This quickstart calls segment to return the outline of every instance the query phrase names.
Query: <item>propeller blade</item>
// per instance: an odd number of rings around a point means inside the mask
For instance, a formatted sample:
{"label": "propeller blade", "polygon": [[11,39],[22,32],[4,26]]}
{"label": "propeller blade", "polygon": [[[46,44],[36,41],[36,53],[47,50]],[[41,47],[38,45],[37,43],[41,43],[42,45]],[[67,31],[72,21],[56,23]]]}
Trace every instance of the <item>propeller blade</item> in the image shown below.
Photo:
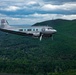
{"label": "propeller blade", "polygon": [[41,34],[40,39],[41,42],[42,38],[43,34]]}

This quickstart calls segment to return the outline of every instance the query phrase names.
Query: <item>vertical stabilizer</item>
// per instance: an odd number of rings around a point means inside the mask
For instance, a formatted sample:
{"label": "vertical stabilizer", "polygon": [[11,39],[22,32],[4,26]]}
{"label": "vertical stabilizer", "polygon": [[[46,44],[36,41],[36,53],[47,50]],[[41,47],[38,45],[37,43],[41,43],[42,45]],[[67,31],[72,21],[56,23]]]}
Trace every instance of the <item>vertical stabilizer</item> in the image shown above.
{"label": "vertical stabilizer", "polygon": [[4,19],[1,20],[1,24],[0,28],[8,28],[9,26],[8,22]]}

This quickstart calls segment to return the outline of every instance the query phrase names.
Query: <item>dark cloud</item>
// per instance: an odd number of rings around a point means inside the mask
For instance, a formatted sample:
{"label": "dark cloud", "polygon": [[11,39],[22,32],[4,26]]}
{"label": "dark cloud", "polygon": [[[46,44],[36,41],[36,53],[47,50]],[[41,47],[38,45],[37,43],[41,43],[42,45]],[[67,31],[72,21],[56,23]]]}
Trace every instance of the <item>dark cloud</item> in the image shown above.
{"label": "dark cloud", "polygon": [[[58,14],[69,15],[76,14],[76,11],[74,10],[71,11],[67,10],[69,11],[64,10],[66,11],[62,10],[57,10],[51,11],[39,10],[34,10],[30,9],[32,10],[28,10],[20,9],[22,10],[18,10],[14,12],[12,11],[0,11],[0,13],[11,17],[18,18],[25,18],[27,17],[22,15],[28,15],[36,13],[36,12],[40,14],[48,14],[46,13],[51,14]],[[18,16],[17,17],[17,15],[18,15]]]}
{"label": "dark cloud", "polygon": [[52,3],[53,4],[63,4],[69,2],[76,2],[76,0],[43,0],[43,1]]}

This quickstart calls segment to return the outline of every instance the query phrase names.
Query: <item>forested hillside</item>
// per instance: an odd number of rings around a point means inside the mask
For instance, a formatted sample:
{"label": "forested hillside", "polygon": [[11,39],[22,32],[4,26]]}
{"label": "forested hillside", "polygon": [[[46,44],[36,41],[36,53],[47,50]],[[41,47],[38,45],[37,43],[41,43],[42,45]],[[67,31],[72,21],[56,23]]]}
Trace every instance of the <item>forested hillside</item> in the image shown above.
{"label": "forested hillside", "polygon": [[35,25],[39,25],[41,26],[46,25],[51,26],[57,30],[57,33],[53,36],[54,38],[54,40],[51,40],[51,36],[50,38],[43,38],[40,42],[38,38],[34,38],[26,36],[21,36],[12,34],[8,34],[8,36],[5,32],[1,32],[0,30],[0,73],[16,73],[23,74],[40,75],[76,75],[76,20],[70,20],[72,21],[66,20],[56,19],[58,20],[51,20],[39,23],[33,24]]}

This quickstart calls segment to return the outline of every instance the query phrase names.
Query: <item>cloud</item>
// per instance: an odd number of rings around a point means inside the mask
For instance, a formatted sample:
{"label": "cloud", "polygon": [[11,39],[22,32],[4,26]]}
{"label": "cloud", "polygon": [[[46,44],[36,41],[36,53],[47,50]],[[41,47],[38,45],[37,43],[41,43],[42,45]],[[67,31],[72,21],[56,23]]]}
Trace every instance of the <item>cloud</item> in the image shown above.
{"label": "cloud", "polygon": [[55,10],[59,8],[58,7],[57,5],[47,4],[43,6],[42,9],[47,11],[51,10]]}
{"label": "cloud", "polygon": [[43,0],[45,3],[49,3],[57,5],[60,5],[66,3],[68,3],[71,2],[69,3],[76,2],[76,0]]}
{"label": "cloud", "polygon": [[74,11],[76,7],[76,3],[66,3],[62,5],[58,5],[46,4],[42,7],[42,9],[47,11],[58,10],[64,10],[68,11],[69,10],[73,10],[74,8]]}
{"label": "cloud", "polygon": [[[30,1],[32,2],[29,2],[25,5],[24,6],[25,2],[22,6],[22,3],[21,5],[17,3],[19,5],[15,5],[3,7],[0,8],[0,13],[3,13],[9,16],[13,15],[13,16],[18,14],[21,15],[26,15],[27,13],[27,15],[35,13],[48,14],[46,13],[51,14],[76,14],[76,3],[66,3],[62,5],[58,5],[48,4],[44,4],[40,5],[40,4],[34,1]],[[10,12],[10,13],[9,14],[9,12]]]}
{"label": "cloud", "polygon": [[34,5],[39,4],[35,1],[31,1],[26,4],[28,5]]}
{"label": "cloud", "polygon": [[[68,13],[76,13],[76,11],[75,11],[76,9],[75,8],[76,8],[76,2],[71,2],[71,3],[64,3],[64,4],[60,4],[61,5],[51,4],[51,3],[49,3],[49,0],[47,0],[47,3],[41,0],[41,1],[39,0],[39,1],[38,0],[28,0],[28,1],[25,1],[23,0],[21,2],[16,1],[12,2],[8,0],[7,2],[5,1],[5,2],[4,1],[0,3],[1,6],[0,7],[1,10],[3,10],[3,11],[18,11],[18,10],[21,10],[19,11],[20,14],[20,11],[24,12],[25,14],[29,12],[33,12],[33,13],[38,12],[39,13],[39,12],[45,12],[45,13],[48,13],[48,10],[51,13],[52,12],[52,13],[57,13],[57,12],[59,13],[60,12],[60,15],[62,13],[65,14],[65,11],[67,13],[67,11],[70,11],[70,12],[68,12]],[[69,0],[68,1],[67,0],[66,1],[64,0],[64,2],[66,2],[67,1],[67,2],[69,2]],[[57,1],[57,0],[54,0]],[[53,1],[53,0],[52,0]],[[59,1],[59,0],[58,0]],[[51,2],[51,1],[50,1]],[[18,13],[18,12],[17,12]],[[64,13],[63,13],[64,12]]]}
{"label": "cloud", "polygon": [[70,20],[76,19],[76,15],[62,15],[62,17],[60,18]]}
{"label": "cloud", "polygon": [[[4,18],[5,19],[9,22],[10,25],[32,25],[38,22],[40,22],[53,19],[64,19],[71,20],[76,19],[76,15],[69,15],[55,14],[43,14],[36,13],[28,15],[21,15],[26,17],[25,18],[23,17],[24,18],[14,17],[9,17],[6,15],[0,14],[1,18],[0,16],[0,20]],[[20,15],[14,15],[17,16],[22,16]]]}
{"label": "cloud", "polygon": [[43,21],[48,20],[53,18],[55,19],[59,18],[66,19],[76,19],[76,0],[0,0],[0,18],[4,18],[8,20],[10,23],[11,24],[34,24],[34,23]]}
{"label": "cloud", "polygon": [[15,6],[11,6],[4,8],[0,8],[1,10],[12,11],[16,11],[20,9],[19,7]]}

